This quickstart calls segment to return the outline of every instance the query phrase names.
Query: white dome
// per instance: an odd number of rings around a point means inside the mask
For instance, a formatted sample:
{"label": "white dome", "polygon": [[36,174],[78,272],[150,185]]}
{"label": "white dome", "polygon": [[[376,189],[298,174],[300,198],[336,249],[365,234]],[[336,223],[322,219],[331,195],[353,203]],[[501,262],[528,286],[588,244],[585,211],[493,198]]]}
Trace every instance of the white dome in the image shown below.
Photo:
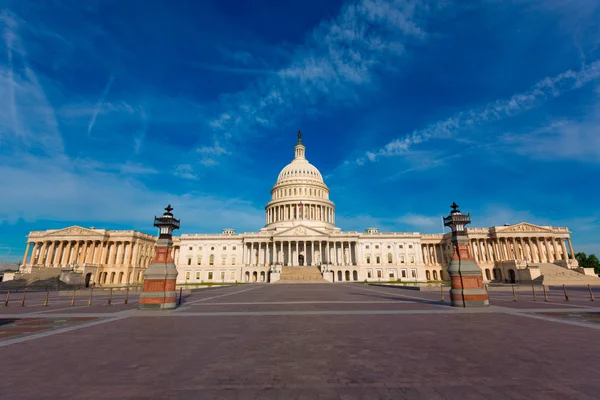
{"label": "white dome", "polygon": [[291,163],[284,167],[280,173],[277,180],[277,184],[293,180],[312,180],[323,184],[324,182],[321,174],[319,170],[305,159],[294,159]]}
{"label": "white dome", "polygon": [[298,131],[298,142],[294,148],[295,158],[282,169],[278,176],[277,181],[271,191],[271,199],[266,206],[266,224],[265,229],[288,229],[300,223],[314,228],[335,229],[335,206],[329,198],[329,190],[319,170],[308,161],[305,156],[305,149],[301,139],[301,133]]}

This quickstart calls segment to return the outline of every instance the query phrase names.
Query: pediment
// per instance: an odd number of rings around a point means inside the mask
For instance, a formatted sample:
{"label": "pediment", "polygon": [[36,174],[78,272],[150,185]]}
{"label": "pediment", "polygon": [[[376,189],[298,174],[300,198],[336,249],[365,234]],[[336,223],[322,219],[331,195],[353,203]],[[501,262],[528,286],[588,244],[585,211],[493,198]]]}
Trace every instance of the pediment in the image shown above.
{"label": "pediment", "polygon": [[309,236],[313,237],[316,236],[320,236],[324,237],[328,236],[326,233],[314,228],[309,227],[302,225],[292,227],[279,233],[273,235],[273,237],[279,237],[277,238],[286,237],[296,237]]}
{"label": "pediment", "polygon": [[523,222],[497,230],[495,232],[502,233],[514,233],[531,232],[535,232],[552,233],[552,230],[545,227],[538,226],[533,224]]}
{"label": "pediment", "polygon": [[46,236],[98,236],[103,234],[96,230],[89,229],[76,226],[61,229],[50,233]]}

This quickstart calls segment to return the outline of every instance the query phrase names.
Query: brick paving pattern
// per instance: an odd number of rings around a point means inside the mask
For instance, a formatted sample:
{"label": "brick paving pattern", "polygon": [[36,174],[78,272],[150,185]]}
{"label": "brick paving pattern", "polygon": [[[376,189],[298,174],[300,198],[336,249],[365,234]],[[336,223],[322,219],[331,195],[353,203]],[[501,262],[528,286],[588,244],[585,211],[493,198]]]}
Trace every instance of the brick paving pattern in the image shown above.
{"label": "brick paving pattern", "polygon": [[17,301],[0,311],[0,332],[15,330],[12,336],[0,337],[0,351],[5,362],[0,383],[0,399],[390,399],[600,399],[600,379],[599,302],[588,301],[583,290],[573,292],[568,303],[557,289],[550,291],[548,303],[539,294],[535,302],[523,291],[514,303],[511,292],[490,291],[490,308],[470,310],[454,308],[440,301],[440,292],[421,292],[356,284],[246,285],[208,290],[184,296],[183,306],[174,311],[153,312],[136,310],[137,296],[132,294],[129,305],[123,305],[123,295],[113,297],[113,306],[106,305],[106,297],[90,308],[82,296],[73,307],[62,297],[48,307],[39,306],[43,294],[32,294],[32,304],[22,308]]}

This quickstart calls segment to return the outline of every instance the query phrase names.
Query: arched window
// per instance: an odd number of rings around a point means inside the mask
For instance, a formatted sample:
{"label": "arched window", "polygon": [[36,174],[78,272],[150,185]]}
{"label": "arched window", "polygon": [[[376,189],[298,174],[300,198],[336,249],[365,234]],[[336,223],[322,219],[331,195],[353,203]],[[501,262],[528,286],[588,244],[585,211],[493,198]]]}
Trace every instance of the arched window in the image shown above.
{"label": "arched window", "polygon": [[379,256],[377,256],[376,259],[376,263],[379,264],[380,264],[381,261]]}
{"label": "arched window", "polygon": [[393,260],[392,259],[392,254],[390,253],[388,253],[388,263],[389,263],[391,264]]}
{"label": "arched window", "polygon": [[297,191],[295,187],[294,189],[294,195],[298,194],[297,193]]}
{"label": "arched window", "polygon": [[434,280],[438,280],[438,275],[437,271],[434,270],[433,273],[433,278]]}
{"label": "arched window", "polygon": [[491,280],[491,274],[489,269],[486,269],[485,271],[487,280]]}
{"label": "arched window", "polygon": [[426,272],[426,278],[428,281],[431,280],[430,272],[428,269]]}
{"label": "arched window", "polygon": [[367,264],[370,264],[371,261],[370,256],[366,256],[366,260]]}
{"label": "arched window", "polygon": [[214,265],[214,254],[211,254],[209,258],[209,265]]}

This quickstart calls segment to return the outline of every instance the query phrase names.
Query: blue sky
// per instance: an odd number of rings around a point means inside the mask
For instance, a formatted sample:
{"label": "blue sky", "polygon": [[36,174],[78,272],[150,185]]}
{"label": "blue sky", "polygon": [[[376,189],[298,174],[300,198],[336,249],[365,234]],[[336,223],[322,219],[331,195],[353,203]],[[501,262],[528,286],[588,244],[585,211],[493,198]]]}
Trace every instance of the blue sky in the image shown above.
{"label": "blue sky", "polygon": [[202,1],[0,1],[0,261],[21,260],[28,231],[79,225],[113,229],[135,229],[155,234],[151,219],[169,202],[182,220],[182,233],[218,232],[230,227],[240,232],[257,230],[264,225],[264,206],[280,169],[292,159],[296,131],[303,130],[308,159],[322,171],[336,204],[338,225],[345,230],[362,230],[372,225],[384,230],[441,232],[440,215],[446,215],[453,200],[472,215],[473,226],[485,227],[523,221],[572,228],[575,250],[600,253],[600,33],[600,2],[596,0],[434,1]]}

